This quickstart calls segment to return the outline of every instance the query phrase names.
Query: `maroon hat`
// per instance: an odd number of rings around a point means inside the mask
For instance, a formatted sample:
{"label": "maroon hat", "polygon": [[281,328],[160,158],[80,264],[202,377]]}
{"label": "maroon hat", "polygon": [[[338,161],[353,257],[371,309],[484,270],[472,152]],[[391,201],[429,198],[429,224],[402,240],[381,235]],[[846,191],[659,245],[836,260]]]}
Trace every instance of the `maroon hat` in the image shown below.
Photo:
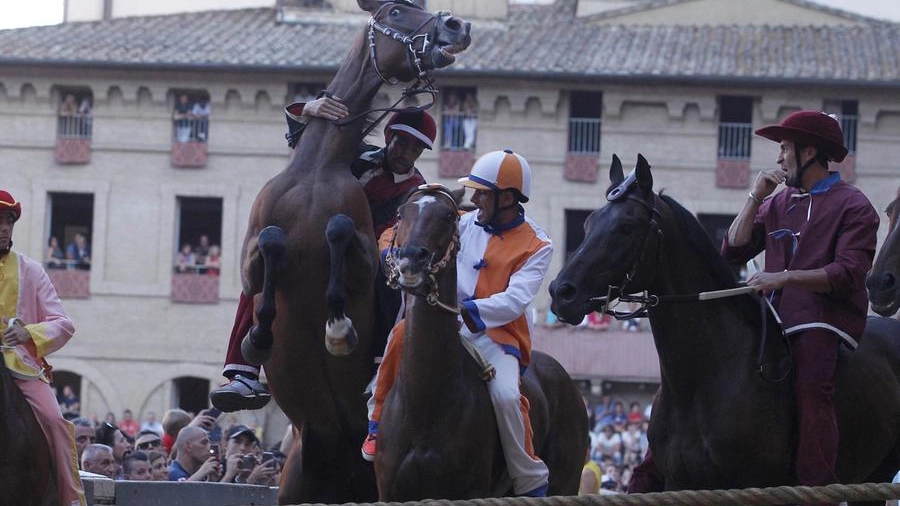
{"label": "maroon hat", "polygon": [[404,133],[423,143],[428,149],[432,149],[436,134],[437,129],[436,124],[432,116],[428,113],[424,111],[401,111],[393,115],[385,127],[385,142],[389,144],[395,132],[400,132]]}
{"label": "maroon hat", "polygon": [[839,123],[835,118],[825,113],[816,111],[803,110],[792,113],[788,116],[778,125],[767,126],[754,131],[758,135],[777,142],[784,140],[816,147],[832,161],[841,162],[849,152],[844,144],[843,134]]}
{"label": "maroon hat", "polygon": [[0,190],[0,211],[11,211],[14,215],[14,221],[17,221],[21,215],[21,204],[12,197],[10,193],[4,190]]}

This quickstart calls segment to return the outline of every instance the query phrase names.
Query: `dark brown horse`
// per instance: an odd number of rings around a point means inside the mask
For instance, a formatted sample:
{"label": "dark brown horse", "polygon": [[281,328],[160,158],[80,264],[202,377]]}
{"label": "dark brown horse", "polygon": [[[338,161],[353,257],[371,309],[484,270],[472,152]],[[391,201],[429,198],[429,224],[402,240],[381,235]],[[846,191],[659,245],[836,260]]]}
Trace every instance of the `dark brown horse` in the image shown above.
{"label": "dark brown horse", "polygon": [[[404,501],[430,498],[461,499],[508,495],[512,493],[512,483],[507,474],[492,403],[479,367],[463,346],[458,330],[456,254],[459,246],[457,201],[463,193],[452,195],[444,187],[430,186],[413,194],[401,209],[396,241],[403,246],[396,253],[394,274],[406,296],[405,336],[398,377],[386,400],[379,428],[376,467],[380,501]],[[588,422],[581,396],[566,371],[549,355],[533,351],[531,363],[521,381],[523,392],[529,400],[535,450],[550,469],[549,495],[576,495],[588,442]]]}
{"label": "dark brown horse", "polygon": [[889,220],[889,233],[883,244],[867,278],[866,283],[872,310],[882,316],[889,317],[895,314],[900,308],[900,227],[896,226],[900,218],[900,189],[898,189],[898,195],[889,205],[886,210]]}
{"label": "dark brown horse", "polygon": [[[302,428],[302,435],[290,452],[280,486],[280,503],[320,502],[327,503],[374,501],[376,491],[372,466],[360,458],[358,446],[366,434],[366,412],[362,394],[374,371],[371,332],[373,317],[373,284],[377,255],[370,211],[362,187],[349,171],[361,140],[364,120],[358,118],[341,127],[320,120],[308,124],[289,166],[265,185],[254,202],[242,252],[244,293],[254,295],[256,326],[241,346],[247,359],[264,365],[273,396],[291,421]],[[431,14],[407,1],[358,0],[359,7],[373,15],[327,89],[343,99],[353,115],[367,112],[381,84],[424,77],[428,70],[452,64],[455,54],[468,46],[470,25],[446,13]]]}
{"label": "dark brown horse", "polygon": [[0,493],[18,506],[56,506],[60,504],[57,487],[57,473],[46,437],[30,405],[6,367],[2,357],[0,357]]}
{"label": "dark brown horse", "polygon": [[[667,490],[761,487],[795,484],[794,461],[796,442],[791,375],[777,371],[758,371],[757,359],[762,342],[759,298],[750,294],[700,301],[694,294],[736,288],[732,273],[696,218],[669,196],[655,194],[649,163],[640,155],[634,172],[625,185],[621,163],[615,157],[610,173],[609,203],[592,213],[585,223],[585,239],[551,285],[554,312],[565,322],[578,322],[600,302],[605,305],[620,293],[641,293],[649,317],[660,362],[661,384],[654,406],[648,435],[656,466]],[[871,317],[857,351],[840,350],[834,401],[840,433],[837,475],[842,483],[889,482],[900,464],[900,322],[885,318]],[[776,363],[788,353],[782,340],[767,339],[762,364]]]}

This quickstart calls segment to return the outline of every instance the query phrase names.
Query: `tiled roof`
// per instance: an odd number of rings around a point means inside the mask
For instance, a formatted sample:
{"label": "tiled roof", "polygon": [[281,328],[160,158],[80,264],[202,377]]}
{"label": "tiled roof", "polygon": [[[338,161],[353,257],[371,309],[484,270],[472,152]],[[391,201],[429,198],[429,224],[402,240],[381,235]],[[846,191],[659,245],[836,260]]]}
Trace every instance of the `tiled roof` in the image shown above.
{"label": "tiled roof", "polygon": [[[573,0],[559,0],[553,5],[512,6],[507,21],[474,21],[472,45],[446,73],[570,79],[621,79],[757,81],[807,81],[900,87],[900,24],[880,22],[842,26],[657,26],[595,25],[575,17]],[[0,31],[0,63],[53,64],[147,67],[209,67],[243,69],[336,69],[345,57],[349,42],[362,32],[366,17],[323,13],[296,23],[277,23],[277,10],[262,8],[129,18]]]}

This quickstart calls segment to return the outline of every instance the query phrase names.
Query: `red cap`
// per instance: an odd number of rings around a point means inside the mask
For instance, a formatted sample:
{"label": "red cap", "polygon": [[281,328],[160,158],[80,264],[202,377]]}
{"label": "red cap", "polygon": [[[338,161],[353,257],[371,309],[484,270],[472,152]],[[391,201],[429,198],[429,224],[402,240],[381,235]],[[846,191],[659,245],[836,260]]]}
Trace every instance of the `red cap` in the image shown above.
{"label": "red cap", "polygon": [[21,214],[21,204],[12,197],[10,193],[4,190],[0,190],[0,211],[12,211],[14,214],[14,221],[16,221],[20,218]]}
{"label": "red cap", "polygon": [[785,140],[815,147],[835,162],[841,162],[849,152],[844,144],[843,134],[840,125],[836,119],[827,114],[817,111],[801,110],[788,115],[779,125],[773,125],[761,128],[755,131],[756,134],[771,140],[778,142]]}
{"label": "red cap", "polygon": [[436,134],[437,129],[436,124],[431,115],[424,111],[401,111],[393,115],[385,127],[385,142],[389,144],[395,132],[401,132],[410,136],[423,143],[428,149],[432,149]]}

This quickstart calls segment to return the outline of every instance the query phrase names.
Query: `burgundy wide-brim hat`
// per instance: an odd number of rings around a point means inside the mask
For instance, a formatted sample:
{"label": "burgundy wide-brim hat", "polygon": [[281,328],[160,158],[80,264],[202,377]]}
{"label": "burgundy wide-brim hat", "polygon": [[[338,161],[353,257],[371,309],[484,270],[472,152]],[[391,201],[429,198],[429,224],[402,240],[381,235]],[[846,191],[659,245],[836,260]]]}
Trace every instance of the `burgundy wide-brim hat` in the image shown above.
{"label": "burgundy wide-brim hat", "polygon": [[14,221],[16,221],[20,218],[22,209],[21,207],[21,203],[15,200],[10,193],[4,190],[0,190],[0,211],[11,211],[14,215]]}
{"label": "burgundy wide-brim hat", "polygon": [[817,147],[833,161],[840,162],[846,157],[848,151],[844,144],[843,134],[840,125],[836,119],[829,115],[822,112],[805,110],[792,113],[777,125],[766,126],[755,131],[755,134],[777,142],[784,140]]}

